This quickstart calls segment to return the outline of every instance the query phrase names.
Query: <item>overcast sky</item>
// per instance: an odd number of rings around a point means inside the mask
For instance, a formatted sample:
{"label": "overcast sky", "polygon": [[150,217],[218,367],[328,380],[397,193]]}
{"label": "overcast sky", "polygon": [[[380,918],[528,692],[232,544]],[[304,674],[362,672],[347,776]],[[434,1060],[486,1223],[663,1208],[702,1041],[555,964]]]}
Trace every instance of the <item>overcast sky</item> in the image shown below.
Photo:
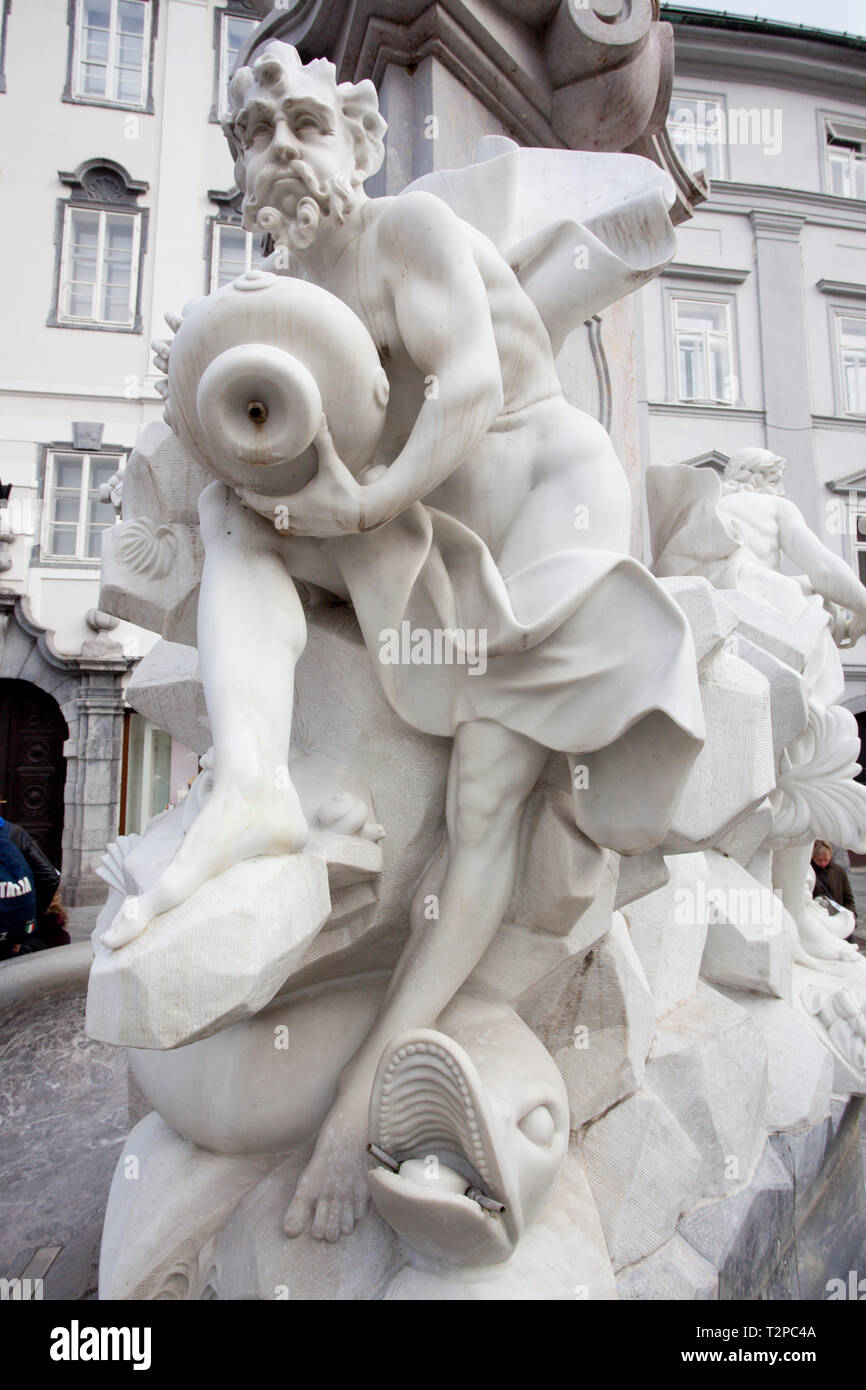
{"label": "overcast sky", "polygon": [[726,11],[731,14],[761,17],[830,30],[844,31],[866,37],[866,0],[671,0],[688,9]]}

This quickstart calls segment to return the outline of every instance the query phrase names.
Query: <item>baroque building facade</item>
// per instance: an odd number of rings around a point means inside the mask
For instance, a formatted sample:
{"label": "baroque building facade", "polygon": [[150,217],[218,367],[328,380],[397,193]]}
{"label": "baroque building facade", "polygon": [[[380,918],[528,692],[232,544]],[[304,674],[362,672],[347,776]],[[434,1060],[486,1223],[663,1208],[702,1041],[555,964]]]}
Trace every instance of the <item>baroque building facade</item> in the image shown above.
{"label": "baroque building facade", "polygon": [[[866,579],[866,39],[796,26],[670,6],[663,11],[675,32],[676,69],[667,129],[674,145],[694,176],[708,175],[708,195],[679,233],[678,255],[661,277],[638,295],[640,449],[646,463],[689,463],[721,469],[731,452],[748,444],[767,448],[787,458],[785,489],[819,537]],[[847,706],[857,715],[863,735],[866,706],[866,640],[844,655]]]}

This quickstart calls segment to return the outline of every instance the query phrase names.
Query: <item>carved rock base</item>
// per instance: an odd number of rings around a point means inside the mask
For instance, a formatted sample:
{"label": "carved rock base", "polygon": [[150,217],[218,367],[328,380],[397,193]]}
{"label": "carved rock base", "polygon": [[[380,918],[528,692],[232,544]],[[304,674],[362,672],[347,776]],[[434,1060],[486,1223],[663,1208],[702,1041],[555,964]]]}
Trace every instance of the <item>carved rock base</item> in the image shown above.
{"label": "carved rock base", "polygon": [[331,909],[326,861],[309,853],[288,856],[263,857],[238,863],[197,890],[185,903],[155,919],[139,937],[115,952],[99,943],[98,934],[107,924],[97,927],[87,1006],[87,1031],[97,1041],[140,1048],[172,1049],[206,1036],[261,1010],[273,997],[327,919]]}

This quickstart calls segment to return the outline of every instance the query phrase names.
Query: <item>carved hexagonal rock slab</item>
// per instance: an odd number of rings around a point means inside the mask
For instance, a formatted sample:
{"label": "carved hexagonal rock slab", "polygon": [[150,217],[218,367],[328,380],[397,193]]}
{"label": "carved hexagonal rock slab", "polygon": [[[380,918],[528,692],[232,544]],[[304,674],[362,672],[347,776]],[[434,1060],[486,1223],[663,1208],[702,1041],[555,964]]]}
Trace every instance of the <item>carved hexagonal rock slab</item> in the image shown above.
{"label": "carved hexagonal rock slab", "polygon": [[268,856],[239,862],[197,890],[185,903],[155,919],[138,938],[115,952],[96,942],[87,1000],[87,1033],[96,1040],[138,1048],[171,1049],[210,1035],[261,1010],[272,998],[328,918],[331,908],[326,861],[310,852],[286,856]]}
{"label": "carved hexagonal rock slab", "polygon": [[597,1204],[613,1266],[616,1271],[648,1255],[673,1234],[680,1215],[691,1207],[702,1165],[701,1154],[660,1098],[643,1092],[622,1101],[589,1127],[584,1142],[584,1157],[592,1190]]}

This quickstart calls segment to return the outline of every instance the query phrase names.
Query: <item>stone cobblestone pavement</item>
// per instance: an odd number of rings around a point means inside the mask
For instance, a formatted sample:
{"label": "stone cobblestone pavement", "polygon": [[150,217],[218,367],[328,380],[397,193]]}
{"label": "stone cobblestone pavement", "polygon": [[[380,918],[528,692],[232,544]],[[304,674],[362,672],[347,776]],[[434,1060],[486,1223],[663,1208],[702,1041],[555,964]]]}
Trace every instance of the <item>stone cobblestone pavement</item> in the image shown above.
{"label": "stone cobblestone pavement", "polygon": [[[111,1175],[128,1128],[126,1059],[124,1051],[93,1042],[84,1033],[85,996],[80,980],[40,997],[30,997],[4,1010],[0,1022],[0,1247],[0,1278],[43,1277],[43,1298],[52,1300],[96,1297],[99,1242]],[[69,909],[69,930],[74,942],[87,940],[100,909],[87,907]]]}

